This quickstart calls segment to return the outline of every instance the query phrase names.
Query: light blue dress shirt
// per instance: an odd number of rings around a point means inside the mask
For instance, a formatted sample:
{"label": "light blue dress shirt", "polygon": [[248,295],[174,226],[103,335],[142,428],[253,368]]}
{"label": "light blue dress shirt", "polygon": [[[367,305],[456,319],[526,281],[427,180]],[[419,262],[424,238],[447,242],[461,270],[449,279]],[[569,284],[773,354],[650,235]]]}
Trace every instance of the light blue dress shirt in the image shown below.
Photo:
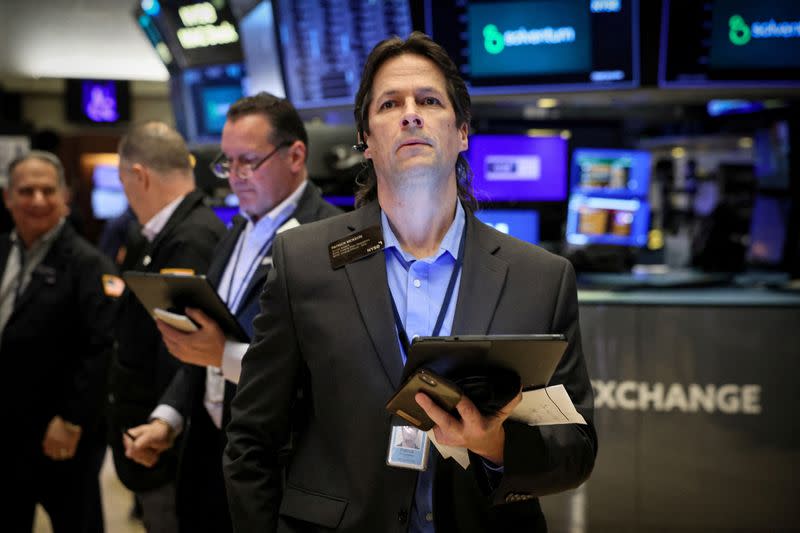
{"label": "light blue dress shirt", "polygon": [[[405,328],[409,341],[416,336],[428,336],[432,335],[458,255],[458,249],[465,226],[465,211],[458,201],[455,218],[435,254],[419,260],[402,250],[396,236],[392,231],[385,213],[381,212],[381,221],[385,246],[385,258],[389,288],[401,321]],[[415,533],[434,533],[432,501],[432,490],[435,460],[432,456],[427,470],[419,474],[414,501],[411,511],[409,531]],[[444,318],[439,336],[447,336],[451,334],[461,276],[459,271],[451,300]],[[406,355],[400,346],[404,364]],[[431,446],[430,454],[439,453]]]}

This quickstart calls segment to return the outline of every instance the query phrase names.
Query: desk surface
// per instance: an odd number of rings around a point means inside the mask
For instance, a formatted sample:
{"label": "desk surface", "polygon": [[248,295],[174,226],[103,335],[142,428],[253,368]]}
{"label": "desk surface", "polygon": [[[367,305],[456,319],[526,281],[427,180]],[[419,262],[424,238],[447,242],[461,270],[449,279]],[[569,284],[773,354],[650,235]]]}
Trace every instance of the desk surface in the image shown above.
{"label": "desk surface", "polygon": [[629,305],[684,306],[796,307],[800,309],[800,292],[785,292],[773,289],[765,288],[712,287],[706,288],[641,289],[620,291],[602,290],[578,290],[579,303],[584,304]]}

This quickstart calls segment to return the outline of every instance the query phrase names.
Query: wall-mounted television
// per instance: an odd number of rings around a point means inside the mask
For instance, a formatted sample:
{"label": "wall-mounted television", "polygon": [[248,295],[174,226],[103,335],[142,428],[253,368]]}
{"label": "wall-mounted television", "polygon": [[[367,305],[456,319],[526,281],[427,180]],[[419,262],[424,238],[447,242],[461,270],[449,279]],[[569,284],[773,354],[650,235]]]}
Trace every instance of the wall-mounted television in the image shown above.
{"label": "wall-mounted television", "polygon": [[800,3],[795,0],[664,0],[663,7],[659,69],[659,85],[663,87],[731,86],[789,86],[800,85]]}
{"label": "wall-mounted television", "polygon": [[632,150],[582,148],[573,149],[571,167],[571,192],[597,196],[603,196],[627,198],[646,198],[648,194],[651,168],[651,156],[649,152]]}
{"label": "wall-mounted television", "polygon": [[625,199],[597,197],[572,194],[568,206],[566,234],[566,241],[572,245],[610,245],[636,247],[643,247],[647,244],[650,216],[650,209],[647,201],[639,199]]}
{"label": "wall-mounted television", "polygon": [[465,155],[474,174],[473,184],[478,201],[499,202],[548,202],[565,200],[567,193],[567,140],[558,135],[548,136],[531,136],[523,134],[473,134],[469,139],[469,149]]}
{"label": "wall-mounted television", "polygon": [[425,0],[426,32],[446,49],[470,87],[471,94],[515,94],[559,90],[581,90],[637,87],[640,82],[638,21],[639,0],[518,0],[500,1],[478,0]]}
{"label": "wall-mounted television", "polygon": [[130,120],[130,93],[128,81],[118,80],[75,79],[67,79],[65,92],[67,121],[88,124],[117,124],[126,122]]}
{"label": "wall-mounted television", "polygon": [[479,220],[501,232],[512,236],[532,244],[538,244],[540,240],[539,231],[539,213],[533,209],[501,209],[490,208],[478,210],[475,214]]}
{"label": "wall-mounted television", "polygon": [[277,24],[283,74],[287,96],[298,109],[352,106],[366,57],[377,42],[394,35],[406,38],[412,32],[412,21],[408,0],[387,0],[379,2],[368,0],[334,3],[322,0],[298,2],[291,0],[273,0]]}

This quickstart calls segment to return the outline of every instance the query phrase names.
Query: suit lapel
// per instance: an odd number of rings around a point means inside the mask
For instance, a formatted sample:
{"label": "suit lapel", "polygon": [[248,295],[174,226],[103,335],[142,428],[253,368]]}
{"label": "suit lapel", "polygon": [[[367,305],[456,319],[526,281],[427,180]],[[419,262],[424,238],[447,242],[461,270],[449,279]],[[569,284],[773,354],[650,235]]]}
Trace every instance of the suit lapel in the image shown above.
{"label": "suit lapel", "polygon": [[248,220],[238,215],[233,220],[233,225],[218,246],[215,252],[215,257],[224,258],[224,260],[213,261],[207,275],[208,280],[214,287],[218,287],[231,256],[242,232],[246,226]]}
{"label": "suit lapel", "polygon": [[2,239],[0,239],[0,280],[2,280],[3,275],[4,275],[11,249],[11,244],[10,233],[4,235]]}
{"label": "suit lapel", "polygon": [[477,221],[474,215],[467,211],[467,235],[465,257],[452,330],[452,335],[479,334],[487,333],[506,280],[508,264],[494,255],[500,246],[488,228]]}
{"label": "suit lapel", "polygon": [[[384,253],[378,253],[348,264],[344,267],[363,321],[388,378],[394,388],[399,386],[403,366],[391,307]],[[360,210],[359,216],[352,225],[347,226],[348,233],[368,227],[380,224],[380,209],[377,202],[373,202]]]}
{"label": "suit lapel", "polygon": [[14,313],[24,308],[34,295],[41,291],[43,286],[48,287],[55,286],[58,281],[58,277],[64,271],[60,262],[70,257],[69,250],[65,249],[66,243],[70,241],[68,233],[74,231],[67,221],[63,226],[53,242],[45,257],[33,271],[29,283],[16,301],[14,307]]}

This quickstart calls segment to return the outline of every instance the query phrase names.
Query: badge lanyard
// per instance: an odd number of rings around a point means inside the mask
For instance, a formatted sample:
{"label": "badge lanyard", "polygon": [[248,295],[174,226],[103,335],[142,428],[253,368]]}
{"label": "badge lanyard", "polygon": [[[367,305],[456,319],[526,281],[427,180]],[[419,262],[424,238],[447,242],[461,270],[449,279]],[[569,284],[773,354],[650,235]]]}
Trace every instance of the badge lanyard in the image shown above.
{"label": "badge lanyard", "polygon": [[[432,334],[432,336],[438,336],[442,327],[448,309],[453,295],[457,278],[463,263],[466,234],[466,223],[463,229],[456,261],[447,288]],[[390,290],[390,298],[395,322],[404,358],[406,358],[410,348],[410,343],[406,332],[400,317],[393,297]]]}
{"label": "badge lanyard", "polygon": [[238,305],[238,301],[241,297],[244,289],[249,283],[251,277],[259,262],[262,260],[264,255],[268,250],[274,239],[274,233],[263,245],[248,268],[242,281],[234,295],[234,301],[231,301],[231,294],[240,256],[245,245],[246,237],[242,239],[236,255],[232,269],[225,301],[232,311],[236,311],[233,307],[234,302]]}

